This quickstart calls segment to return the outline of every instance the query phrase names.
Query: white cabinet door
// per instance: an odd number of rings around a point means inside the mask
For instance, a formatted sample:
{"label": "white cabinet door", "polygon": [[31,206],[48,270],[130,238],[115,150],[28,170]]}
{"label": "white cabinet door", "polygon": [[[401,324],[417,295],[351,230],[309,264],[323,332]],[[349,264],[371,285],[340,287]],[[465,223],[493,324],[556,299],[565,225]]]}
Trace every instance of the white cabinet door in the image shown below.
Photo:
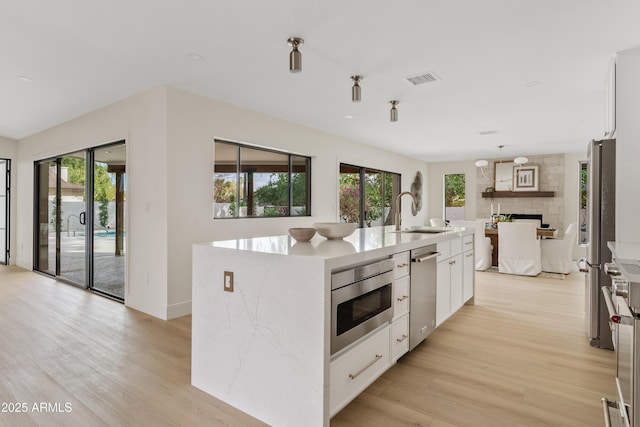
{"label": "white cabinet door", "polygon": [[474,296],[475,265],[475,259],[473,250],[467,251],[463,254],[463,303],[465,303]]}
{"label": "white cabinet door", "polygon": [[452,314],[462,307],[463,303],[463,254],[459,254],[446,261],[450,268],[450,314]]}
{"label": "white cabinet door", "polygon": [[450,270],[449,259],[437,263],[436,298],[436,327],[438,327],[442,322],[448,318],[451,312],[450,307],[450,277],[451,279]]}

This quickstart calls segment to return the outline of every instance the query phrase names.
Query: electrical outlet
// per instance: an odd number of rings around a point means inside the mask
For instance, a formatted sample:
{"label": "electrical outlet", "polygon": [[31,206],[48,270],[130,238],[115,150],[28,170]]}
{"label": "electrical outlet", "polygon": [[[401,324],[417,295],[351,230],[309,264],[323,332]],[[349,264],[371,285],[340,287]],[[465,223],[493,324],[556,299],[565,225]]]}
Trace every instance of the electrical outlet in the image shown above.
{"label": "electrical outlet", "polygon": [[235,291],[234,290],[234,285],[233,272],[228,271],[224,271],[224,291],[231,292]]}

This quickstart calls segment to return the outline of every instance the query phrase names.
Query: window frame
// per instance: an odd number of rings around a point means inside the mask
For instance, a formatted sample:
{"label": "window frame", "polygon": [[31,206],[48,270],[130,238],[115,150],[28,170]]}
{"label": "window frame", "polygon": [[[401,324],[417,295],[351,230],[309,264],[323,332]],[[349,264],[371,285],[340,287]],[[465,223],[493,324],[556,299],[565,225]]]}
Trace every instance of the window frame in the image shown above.
{"label": "window frame", "polygon": [[[461,207],[466,208],[467,182],[466,173],[462,172],[457,172],[453,173],[445,173],[443,176],[443,219],[446,221],[455,220],[459,219],[447,219],[447,193],[448,181],[447,177],[452,176],[458,176],[462,175],[464,183],[465,204]],[[448,206],[451,207],[456,207],[454,206]]]}
{"label": "window frame", "polygon": [[587,246],[587,232],[586,230],[589,219],[588,217],[589,213],[587,190],[589,176],[588,175],[588,161],[581,160],[577,163],[579,164],[578,171],[578,210],[577,208],[578,213],[577,224],[578,222],[577,242],[578,246],[584,247]]}
{"label": "window frame", "polygon": [[[213,219],[218,220],[240,219],[251,218],[282,218],[311,216],[311,166],[312,160],[311,156],[270,148],[244,143],[215,138],[214,141],[214,150],[213,161],[214,171],[213,175],[215,187],[216,167],[216,147],[217,143],[229,145],[235,148],[236,153],[235,164],[235,172],[230,172],[235,174],[235,197],[233,203],[235,216],[216,216],[215,206],[216,202],[214,193],[214,198],[213,202],[214,206]],[[244,175],[241,154],[242,148],[287,156],[287,181],[288,188],[287,199],[287,214],[281,215],[253,215],[253,209],[247,209],[247,215],[239,216],[241,199],[237,195],[241,194],[241,179]],[[305,208],[305,214],[292,214],[293,210],[293,195],[294,190],[293,177],[296,173],[293,169],[294,167],[294,158],[299,158],[305,160]],[[253,187],[247,191],[253,192]]]}
{"label": "window frame", "polygon": [[381,197],[383,205],[382,207],[384,215],[384,205],[385,195],[384,193],[386,176],[389,175],[397,177],[397,183],[394,188],[392,182],[392,194],[390,206],[390,210],[388,216],[391,220],[390,224],[383,223],[383,225],[392,225],[395,212],[394,200],[401,191],[401,187],[402,174],[400,173],[362,166],[355,165],[350,163],[339,162],[338,193],[338,216],[342,222],[342,213],[340,210],[341,199],[340,178],[343,168],[351,168],[356,169],[359,177],[358,187],[359,195],[359,210],[357,223],[359,228],[365,228],[366,222],[367,221],[365,208],[366,204],[366,178],[367,174],[377,173],[382,174],[382,179],[381,186],[383,190]]}

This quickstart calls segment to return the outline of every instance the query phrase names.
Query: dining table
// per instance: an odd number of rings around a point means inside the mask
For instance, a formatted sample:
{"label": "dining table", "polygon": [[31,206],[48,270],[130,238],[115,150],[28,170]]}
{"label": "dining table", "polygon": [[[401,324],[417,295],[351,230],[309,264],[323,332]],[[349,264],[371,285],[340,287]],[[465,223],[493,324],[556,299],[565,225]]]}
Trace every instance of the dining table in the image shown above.
{"label": "dining table", "polygon": [[[498,256],[499,252],[498,247],[498,228],[485,228],[485,237],[489,237],[493,248],[492,255],[492,266],[497,268],[498,264]],[[557,238],[558,234],[558,230],[554,228],[537,228],[536,234],[540,238]]]}

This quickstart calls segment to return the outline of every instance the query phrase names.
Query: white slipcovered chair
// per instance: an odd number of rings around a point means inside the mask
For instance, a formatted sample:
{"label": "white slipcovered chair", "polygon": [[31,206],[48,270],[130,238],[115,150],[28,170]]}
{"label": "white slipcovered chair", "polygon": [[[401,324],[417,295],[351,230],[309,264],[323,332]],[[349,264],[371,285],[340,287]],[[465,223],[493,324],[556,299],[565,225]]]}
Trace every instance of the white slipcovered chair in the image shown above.
{"label": "white slipcovered chair", "polygon": [[541,253],[540,240],[538,240],[536,230],[536,224],[531,222],[498,222],[498,244],[499,248],[498,261],[498,268],[500,273],[534,276],[538,275],[541,271]]}
{"label": "white slipcovered chair", "polygon": [[575,222],[568,225],[564,233],[563,239],[548,239],[541,241],[542,261],[542,271],[563,274],[570,274],[573,261],[572,256],[573,248],[576,242],[577,224]]}
{"label": "white slipcovered chair", "polygon": [[430,225],[434,227],[446,227],[447,225],[444,219],[442,218],[431,218],[430,221]]}
{"label": "white slipcovered chair", "polygon": [[527,222],[536,224],[537,227],[541,227],[541,221],[537,219],[513,219],[513,222]]}
{"label": "white slipcovered chair", "polygon": [[492,247],[490,238],[484,236],[485,220],[467,221],[461,221],[453,220],[449,222],[451,226],[455,227],[474,228],[474,241],[475,243],[474,252],[475,270],[483,271],[488,269],[491,267],[492,257]]}

